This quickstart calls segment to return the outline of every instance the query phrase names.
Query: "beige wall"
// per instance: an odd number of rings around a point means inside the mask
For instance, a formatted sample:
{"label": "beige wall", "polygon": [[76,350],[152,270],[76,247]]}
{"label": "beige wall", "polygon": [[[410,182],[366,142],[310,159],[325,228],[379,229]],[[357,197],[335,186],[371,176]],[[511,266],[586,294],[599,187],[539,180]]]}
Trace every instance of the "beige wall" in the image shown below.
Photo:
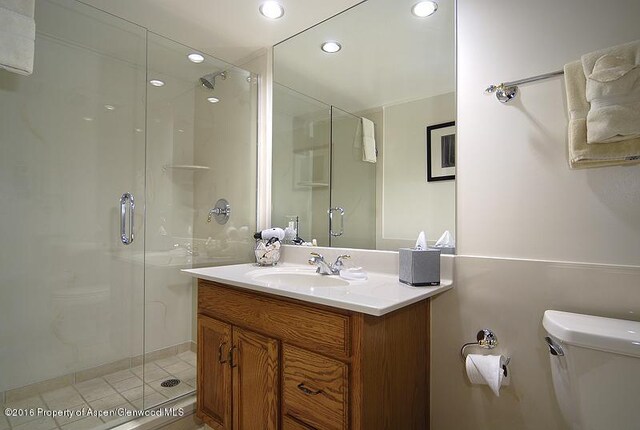
{"label": "beige wall", "polygon": [[[457,287],[432,301],[432,429],[565,429],[553,393],[548,356],[542,341],[541,317],[546,308],[637,320],[640,307],[640,167],[617,167],[576,171],[569,171],[566,154],[566,107],[562,79],[556,78],[523,86],[517,102],[504,106],[482,91],[488,84],[557,70],[585,52],[640,38],[637,18],[640,14],[640,3],[634,0],[620,0],[611,4],[591,0],[555,2],[550,0],[534,3],[493,0],[482,2],[460,0],[458,4],[459,77],[458,96],[458,252],[455,276]],[[463,343],[473,340],[477,330],[486,327],[493,329],[501,340],[501,350],[511,356],[512,383],[498,399],[486,388],[469,386],[458,351]],[[508,27],[492,24],[508,10]]]}
{"label": "beige wall", "polygon": [[382,139],[377,142],[382,155],[377,167],[378,184],[376,217],[378,221],[376,248],[394,250],[402,246],[413,246],[420,231],[425,231],[429,242],[435,242],[446,229],[455,235],[455,181],[426,182],[426,126],[455,121],[455,92],[384,107]]}

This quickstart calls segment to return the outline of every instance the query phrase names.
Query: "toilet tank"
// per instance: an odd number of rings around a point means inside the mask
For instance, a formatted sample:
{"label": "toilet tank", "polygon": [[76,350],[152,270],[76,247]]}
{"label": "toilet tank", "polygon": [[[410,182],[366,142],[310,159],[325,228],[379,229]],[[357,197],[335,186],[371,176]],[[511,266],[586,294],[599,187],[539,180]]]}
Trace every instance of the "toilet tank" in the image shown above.
{"label": "toilet tank", "polygon": [[544,312],[543,325],[549,336],[552,377],[557,400],[564,417],[573,430],[640,430],[640,322],[599,317],[551,310]]}

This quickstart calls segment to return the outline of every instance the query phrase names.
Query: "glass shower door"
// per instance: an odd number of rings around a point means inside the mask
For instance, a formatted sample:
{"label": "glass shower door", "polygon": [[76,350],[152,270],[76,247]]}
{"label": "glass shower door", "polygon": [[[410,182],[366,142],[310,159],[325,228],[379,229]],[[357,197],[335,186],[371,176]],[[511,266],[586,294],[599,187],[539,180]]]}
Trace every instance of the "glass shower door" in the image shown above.
{"label": "glass shower door", "polygon": [[338,108],[331,106],[331,202],[329,210],[330,225],[329,229],[330,243],[332,247],[371,249],[375,249],[376,245],[375,240],[376,218],[375,214],[376,196],[376,164],[363,161],[362,136],[361,118]]}
{"label": "glass shower door", "polygon": [[[147,146],[146,177],[147,190],[146,222],[144,323],[145,327],[144,404],[147,408],[193,392],[196,386],[195,354],[197,334],[195,325],[197,296],[194,280],[179,269],[253,262],[253,236],[256,226],[257,78],[250,73],[149,31],[148,36]],[[216,216],[210,212],[222,198],[229,203],[229,216]]]}
{"label": "glass shower door", "polygon": [[[136,385],[135,359],[142,354],[143,325],[142,312],[144,265],[145,149],[145,84],[146,30],[77,2],[64,0],[39,0],[36,5],[37,31],[34,74],[26,77],[0,70],[0,239],[0,374],[0,403],[26,408],[63,409],[133,407],[122,380],[109,375],[127,371],[130,385]],[[63,421],[37,415],[7,418],[12,428],[23,423],[25,428],[57,428]],[[64,422],[77,422],[80,429],[104,426],[119,416],[92,417],[75,415]],[[0,414],[0,428],[7,424]]]}

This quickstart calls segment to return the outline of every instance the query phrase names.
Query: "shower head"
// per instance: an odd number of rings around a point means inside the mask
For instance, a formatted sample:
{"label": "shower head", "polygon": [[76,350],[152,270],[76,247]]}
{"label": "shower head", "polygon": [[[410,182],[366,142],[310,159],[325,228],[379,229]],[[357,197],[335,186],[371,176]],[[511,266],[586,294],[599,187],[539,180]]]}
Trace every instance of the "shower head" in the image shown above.
{"label": "shower head", "polygon": [[199,79],[202,85],[207,88],[211,90],[215,89],[215,81],[218,76],[224,80],[225,80],[227,76],[227,72],[225,71],[220,71],[222,72],[215,73],[211,73],[203,76]]}

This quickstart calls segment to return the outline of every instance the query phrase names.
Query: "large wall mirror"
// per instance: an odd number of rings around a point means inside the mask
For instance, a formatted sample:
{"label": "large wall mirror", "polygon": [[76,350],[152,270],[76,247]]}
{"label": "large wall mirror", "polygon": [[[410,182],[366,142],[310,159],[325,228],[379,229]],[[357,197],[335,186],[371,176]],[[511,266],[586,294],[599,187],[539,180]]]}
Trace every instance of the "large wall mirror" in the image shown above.
{"label": "large wall mirror", "polygon": [[[424,230],[431,245],[447,230],[455,238],[455,0],[440,0],[417,5],[417,0],[369,0],[274,46],[272,217],[273,226],[284,226],[297,217],[299,221],[299,236],[307,240],[316,239],[320,246],[391,250],[413,245],[419,232]],[[422,17],[415,15],[430,7],[437,9],[431,15]]]}

